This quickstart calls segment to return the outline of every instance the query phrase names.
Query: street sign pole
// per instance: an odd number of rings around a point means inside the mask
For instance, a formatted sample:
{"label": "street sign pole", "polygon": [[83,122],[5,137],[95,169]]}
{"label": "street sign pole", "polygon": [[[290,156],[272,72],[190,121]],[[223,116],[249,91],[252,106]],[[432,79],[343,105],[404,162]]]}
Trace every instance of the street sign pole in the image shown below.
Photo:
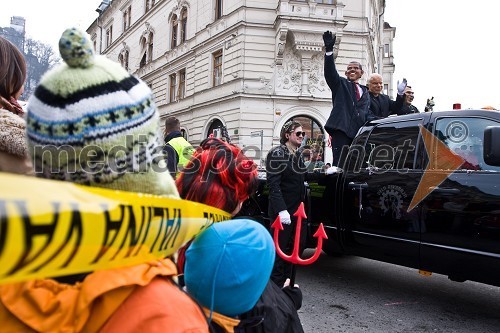
{"label": "street sign pole", "polygon": [[251,137],[256,137],[260,136],[261,141],[260,144],[260,148],[259,157],[262,163],[263,157],[263,130],[259,130],[261,131],[257,131],[251,132]]}

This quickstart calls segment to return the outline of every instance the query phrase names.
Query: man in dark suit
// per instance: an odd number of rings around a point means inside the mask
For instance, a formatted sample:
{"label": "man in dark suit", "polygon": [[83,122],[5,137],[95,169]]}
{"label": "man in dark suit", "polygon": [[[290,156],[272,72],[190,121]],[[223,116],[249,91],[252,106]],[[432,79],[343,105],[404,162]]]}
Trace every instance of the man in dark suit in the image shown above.
{"label": "man in dark suit", "polygon": [[369,109],[370,101],[368,90],[365,86],[361,86],[358,82],[364,73],[361,64],[355,61],[349,63],[345,72],[346,78],[340,77],[337,71],[334,60],[333,49],[336,38],[330,31],[326,31],[323,35],[325,49],[324,72],[325,79],[332,93],[332,99],[333,105],[331,113],[325,125],[325,129],[329,133],[331,137],[333,157],[333,166],[341,166],[341,156],[346,156],[342,152],[343,148],[349,146],[360,128],[367,121],[375,118]]}
{"label": "man in dark suit", "polygon": [[388,95],[382,94],[383,86],[383,79],[381,75],[376,73],[374,73],[369,76],[368,81],[368,87],[371,101],[370,106],[371,111],[376,117],[380,118],[384,118],[392,114],[398,114],[403,106],[403,93],[406,87],[406,78],[400,84],[398,80],[398,93],[396,101],[391,100]]}

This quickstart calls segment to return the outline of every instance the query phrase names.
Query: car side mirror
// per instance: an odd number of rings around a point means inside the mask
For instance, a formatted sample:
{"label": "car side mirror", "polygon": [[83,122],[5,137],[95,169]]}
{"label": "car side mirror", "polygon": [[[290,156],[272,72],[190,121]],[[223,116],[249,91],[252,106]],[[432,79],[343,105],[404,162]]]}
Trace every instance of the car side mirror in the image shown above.
{"label": "car side mirror", "polygon": [[498,144],[500,141],[500,126],[488,126],[484,131],[484,139],[483,154],[485,163],[492,166],[500,166],[500,145]]}

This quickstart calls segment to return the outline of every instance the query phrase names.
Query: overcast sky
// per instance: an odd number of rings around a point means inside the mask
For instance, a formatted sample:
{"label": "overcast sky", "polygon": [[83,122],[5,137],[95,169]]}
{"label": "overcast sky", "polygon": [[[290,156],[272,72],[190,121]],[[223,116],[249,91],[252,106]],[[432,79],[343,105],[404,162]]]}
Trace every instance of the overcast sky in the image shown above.
{"label": "overcast sky", "polygon": [[6,27],[10,26],[10,18],[13,16],[23,16],[26,20],[26,35],[31,38],[53,46],[55,52],[58,53],[57,45],[62,32],[67,28],[75,26],[85,31],[93,22],[97,18],[98,14],[95,10],[101,2],[101,0],[5,0],[0,7],[0,27]]}
{"label": "overcast sky", "polygon": [[490,105],[500,109],[500,92],[495,91],[495,86],[500,78],[499,53],[500,45],[498,16],[500,12],[500,1],[494,0],[421,0],[417,1],[403,0],[386,0],[385,21],[397,28],[394,42],[395,82],[405,77],[415,92],[414,104],[422,112],[427,99],[433,96],[436,103],[435,110],[452,109],[453,103],[461,103],[463,108],[480,108]]}
{"label": "overcast sky", "polygon": [[[452,108],[453,103],[461,103],[463,108],[479,108],[490,105],[500,109],[500,93],[495,90],[495,85],[500,78],[500,55],[498,51],[500,42],[498,16],[500,12],[500,0],[477,0],[473,1],[459,0],[386,0],[385,21],[397,29],[394,42],[395,82],[405,77],[415,92],[414,105],[423,111],[427,98],[434,96],[436,104],[435,110]],[[86,30],[97,16],[96,9],[102,0],[11,0],[3,1],[0,12],[0,26],[9,26],[11,16],[22,16],[26,18],[26,26],[27,36],[54,46],[56,53],[59,37],[65,28],[73,26]]]}

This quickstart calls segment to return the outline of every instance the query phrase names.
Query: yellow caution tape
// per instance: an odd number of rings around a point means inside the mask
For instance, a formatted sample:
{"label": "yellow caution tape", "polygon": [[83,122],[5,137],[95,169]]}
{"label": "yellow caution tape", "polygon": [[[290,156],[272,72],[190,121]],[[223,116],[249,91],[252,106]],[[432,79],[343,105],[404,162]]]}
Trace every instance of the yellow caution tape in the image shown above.
{"label": "yellow caution tape", "polygon": [[81,273],[107,268],[129,266],[172,255],[183,245],[214,222],[230,219],[230,214],[219,209],[191,201],[146,194],[111,190],[78,185],[67,182],[57,181],[0,173],[0,283]]}

